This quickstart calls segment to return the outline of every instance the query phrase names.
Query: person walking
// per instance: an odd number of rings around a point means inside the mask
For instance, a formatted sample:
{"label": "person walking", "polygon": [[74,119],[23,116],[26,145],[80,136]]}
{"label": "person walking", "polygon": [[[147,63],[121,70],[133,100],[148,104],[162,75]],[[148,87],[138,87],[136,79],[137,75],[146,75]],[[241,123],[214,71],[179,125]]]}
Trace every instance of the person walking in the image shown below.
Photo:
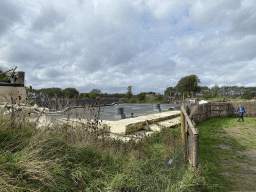
{"label": "person walking", "polygon": [[242,121],[243,122],[244,122],[243,115],[243,113],[246,113],[244,107],[243,108],[241,104],[239,104],[239,107],[236,112],[238,112],[239,110],[240,114],[239,119],[237,120],[239,123],[241,117]]}

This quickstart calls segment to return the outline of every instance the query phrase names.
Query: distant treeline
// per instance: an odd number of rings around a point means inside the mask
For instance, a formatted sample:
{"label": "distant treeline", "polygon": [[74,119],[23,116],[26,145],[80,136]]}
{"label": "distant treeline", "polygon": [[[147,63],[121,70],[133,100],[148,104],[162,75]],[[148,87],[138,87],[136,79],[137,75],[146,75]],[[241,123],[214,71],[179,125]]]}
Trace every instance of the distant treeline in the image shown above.
{"label": "distant treeline", "polygon": [[[227,97],[232,98],[236,98],[241,97],[241,99],[250,99],[256,97],[256,87],[234,86],[224,86],[220,87],[216,84],[211,88],[210,88],[206,86],[199,86],[199,91],[196,93],[195,94],[196,97],[213,98]],[[178,97],[180,96],[181,98],[181,95],[179,91],[172,87],[168,87],[165,91],[165,95]],[[192,93],[188,91],[185,91],[185,99],[188,95],[192,95]]]}
{"label": "distant treeline", "polygon": [[127,100],[130,100],[136,98],[140,101],[146,100],[146,95],[153,95],[153,97],[158,97],[162,99],[169,99],[170,97],[174,97],[177,99],[187,98],[188,96],[192,97],[215,98],[225,97],[234,98],[241,97],[241,99],[250,99],[256,96],[256,87],[234,86],[226,86],[220,87],[216,84],[211,88],[204,86],[199,86],[200,80],[196,75],[189,75],[191,76],[186,76],[180,79],[175,87],[167,87],[163,95],[153,92],[142,92],[136,95],[132,95],[132,86],[127,86],[127,93],[115,93],[113,94],[103,93],[98,89],[93,89],[89,92],[83,92],[79,93],[75,88],[67,88],[62,90],[61,88],[44,88],[37,90],[33,89],[32,87],[26,88],[28,97],[36,100],[41,99],[45,97],[51,98],[70,99],[94,99],[99,96],[101,98],[115,98],[119,99],[124,98]]}
{"label": "distant treeline", "polygon": [[85,93],[81,93],[74,88],[68,88],[64,89],[53,87],[55,88],[47,88],[37,89],[39,90],[34,89],[30,86],[29,88],[26,88],[28,97],[33,98],[31,99],[39,100],[46,97],[50,99],[56,98],[63,99],[94,99],[98,96],[101,98],[116,98],[120,99],[121,98],[125,98],[126,93],[115,93],[113,94],[103,93],[102,94],[100,90],[96,89],[91,90],[89,93],[83,92]]}

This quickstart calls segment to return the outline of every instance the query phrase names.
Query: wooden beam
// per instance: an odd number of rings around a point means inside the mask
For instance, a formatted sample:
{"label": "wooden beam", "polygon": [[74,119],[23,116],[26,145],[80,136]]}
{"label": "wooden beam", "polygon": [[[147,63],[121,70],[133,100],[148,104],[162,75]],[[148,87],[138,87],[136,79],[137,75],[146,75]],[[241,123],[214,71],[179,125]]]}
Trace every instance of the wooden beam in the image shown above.
{"label": "wooden beam", "polygon": [[185,117],[186,118],[190,128],[191,128],[193,134],[196,135],[194,134],[198,135],[199,134],[199,130],[198,132],[197,128],[195,128],[191,121],[184,108],[182,107],[181,106],[181,111],[182,111]]}

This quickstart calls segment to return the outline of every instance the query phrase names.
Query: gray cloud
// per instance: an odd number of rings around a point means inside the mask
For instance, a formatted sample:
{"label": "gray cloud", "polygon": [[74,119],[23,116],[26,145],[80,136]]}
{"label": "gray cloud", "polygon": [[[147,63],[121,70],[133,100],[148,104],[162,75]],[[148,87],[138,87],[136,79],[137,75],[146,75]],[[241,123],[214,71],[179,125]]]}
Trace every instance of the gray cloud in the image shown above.
{"label": "gray cloud", "polygon": [[26,72],[27,83],[35,88],[50,87],[75,87],[81,92],[88,92],[95,87],[103,92],[126,92],[129,85],[133,85],[133,92],[150,91],[163,92],[165,88],[176,85],[180,78],[188,75],[195,74],[201,79],[201,85],[212,86],[216,83],[223,85],[234,84],[252,85],[251,79],[256,75],[255,69],[256,63],[255,55],[256,51],[255,14],[256,3],[252,1],[241,0],[227,1],[223,0],[206,2],[201,0],[191,1],[169,1],[165,0],[155,1],[148,0],[142,1],[128,0],[100,1],[78,1],[74,3],[64,0],[60,3],[48,0],[40,0],[34,1],[24,0],[24,4],[18,4],[16,0],[12,0],[13,4],[6,1],[0,3],[0,10],[5,11],[0,13],[0,61],[2,68],[7,70],[12,66],[18,66],[18,70]]}
{"label": "gray cloud", "polygon": [[9,27],[13,26],[13,24],[21,19],[20,16],[20,11],[18,7],[14,4],[10,2],[5,1],[1,1],[0,4],[0,36],[9,29]]}
{"label": "gray cloud", "polygon": [[41,32],[42,31],[48,31],[53,30],[56,26],[65,21],[65,19],[64,15],[57,12],[54,8],[50,7],[46,7],[41,10],[41,14],[33,21],[31,29],[37,31]]}

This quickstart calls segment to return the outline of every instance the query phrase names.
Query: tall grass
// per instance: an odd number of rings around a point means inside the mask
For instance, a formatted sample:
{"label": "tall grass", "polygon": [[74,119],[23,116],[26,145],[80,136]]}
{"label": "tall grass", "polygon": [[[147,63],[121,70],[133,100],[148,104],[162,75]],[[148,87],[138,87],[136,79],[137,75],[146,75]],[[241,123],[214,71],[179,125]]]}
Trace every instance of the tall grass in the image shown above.
{"label": "tall grass", "polygon": [[[14,118],[10,124],[10,116],[0,114],[0,182],[0,191],[203,191],[205,187],[203,178],[185,166],[183,153],[185,149],[181,144],[179,127],[171,129],[163,128],[160,132],[156,132],[142,140],[138,141],[132,140],[125,142],[108,137],[108,133],[104,133],[98,127],[100,122],[98,113],[100,109],[93,106],[86,106],[83,115],[81,113],[79,118],[87,119],[87,122],[78,126],[73,124],[67,123],[60,125],[57,124],[52,127],[42,127],[36,130],[33,122],[26,121],[27,114],[27,110],[14,112]],[[18,115],[26,119],[24,121],[18,121]]]}

